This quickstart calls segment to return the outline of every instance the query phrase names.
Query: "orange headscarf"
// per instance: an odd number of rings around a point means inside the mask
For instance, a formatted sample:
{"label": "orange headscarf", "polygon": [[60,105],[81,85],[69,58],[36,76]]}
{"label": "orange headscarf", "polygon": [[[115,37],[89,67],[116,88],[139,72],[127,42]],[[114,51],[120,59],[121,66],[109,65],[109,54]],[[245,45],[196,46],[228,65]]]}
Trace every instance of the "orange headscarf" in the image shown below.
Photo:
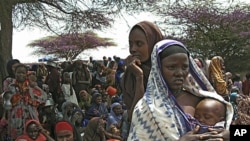
{"label": "orange headscarf", "polygon": [[223,72],[224,74],[223,69],[223,65],[222,67],[223,60],[221,56],[216,56],[212,58],[209,66],[209,75],[210,81],[213,85],[215,89],[218,94],[223,95],[229,94],[227,87],[227,83],[224,79]]}

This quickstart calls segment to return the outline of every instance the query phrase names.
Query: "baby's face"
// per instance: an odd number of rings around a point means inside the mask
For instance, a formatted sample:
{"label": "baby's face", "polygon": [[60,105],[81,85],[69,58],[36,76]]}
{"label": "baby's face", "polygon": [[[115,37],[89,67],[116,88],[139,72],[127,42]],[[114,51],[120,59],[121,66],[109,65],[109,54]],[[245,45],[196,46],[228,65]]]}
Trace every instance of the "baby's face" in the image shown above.
{"label": "baby's face", "polygon": [[208,110],[200,109],[198,110],[196,109],[194,117],[202,124],[205,125],[214,126],[218,121],[219,123],[220,119],[218,115],[214,112],[212,110]]}
{"label": "baby's face", "polygon": [[217,123],[223,120],[225,118],[221,116],[222,114],[220,113],[224,111],[220,111],[216,104],[209,102],[201,102],[199,103],[198,104],[196,108],[194,117],[202,124],[206,125],[213,126]]}

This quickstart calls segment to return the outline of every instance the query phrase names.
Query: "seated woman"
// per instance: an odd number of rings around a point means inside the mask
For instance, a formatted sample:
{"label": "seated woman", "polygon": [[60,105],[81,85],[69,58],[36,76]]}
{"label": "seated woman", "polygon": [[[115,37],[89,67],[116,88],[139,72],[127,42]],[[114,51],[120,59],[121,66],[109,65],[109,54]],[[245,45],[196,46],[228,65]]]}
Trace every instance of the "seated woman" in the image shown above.
{"label": "seated woman", "polygon": [[18,137],[15,141],[53,141],[55,140],[51,137],[49,135],[48,131],[44,130],[38,121],[36,120],[28,120],[26,123],[24,134]]}
{"label": "seated woman", "polygon": [[80,100],[78,101],[79,105],[79,106],[82,110],[87,111],[90,105],[91,101],[91,95],[85,90],[81,90],[79,94]]}
{"label": "seated woman", "polygon": [[89,121],[84,134],[83,141],[110,141],[108,140],[113,141],[120,141],[124,140],[120,137],[122,136],[118,136],[114,134],[110,133],[105,130],[105,119],[104,121],[103,117],[94,117]]}
{"label": "seated woman", "polygon": [[[151,141],[149,140],[188,141],[209,139],[229,141],[229,125],[231,124],[233,113],[232,105],[226,101],[214,91],[206,91],[212,89],[212,86],[193,60],[185,46],[180,42],[173,40],[162,40],[156,44],[151,55],[152,65],[145,94],[138,102],[134,108],[128,140],[144,140]],[[202,134],[198,134],[199,126],[195,126],[194,129],[188,117],[194,117],[195,108],[199,102],[207,97],[214,98],[222,102],[226,105],[226,115],[224,129],[211,128],[208,132]],[[190,77],[193,77],[196,87],[197,85],[201,88],[197,89],[187,84],[191,84],[185,82],[190,72]]]}
{"label": "seated woman", "polygon": [[85,127],[83,125],[84,118],[84,114],[80,108],[75,108],[72,112],[71,114],[70,121],[75,127],[76,128],[78,133],[82,136],[83,136],[85,129]]}
{"label": "seated woman", "polygon": [[70,121],[70,118],[72,114],[72,112],[75,108],[79,108],[79,106],[74,103],[70,102],[71,101],[67,101],[63,103],[61,108],[62,110],[63,119],[66,120]]}
{"label": "seated woman", "polygon": [[[121,127],[121,125],[123,113],[122,105],[119,103],[116,102],[112,104],[110,109],[111,109],[110,113],[107,119],[107,131],[109,131],[113,133],[118,134],[119,130]],[[111,130],[112,128],[113,130],[113,131]]]}
{"label": "seated woman", "polygon": [[78,133],[76,128],[68,121],[64,120],[60,120],[59,122],[58,120],[54,127],[55,130],[54,131],[56,141],[66,141],[64,140],[71,141],[82,141],[82,138],[79,133]]}
{"label": "seated woman", "polygon": [[105,105],[102,101],[102,96],[101,94],[96,92],[97,93],[94,93],[92,97],[91,104],[87,112],[86,113],[87,118],[90,119],[93,117],[99,117],[104,116],[102,117],[107,117],[108,113],[107,107]]}

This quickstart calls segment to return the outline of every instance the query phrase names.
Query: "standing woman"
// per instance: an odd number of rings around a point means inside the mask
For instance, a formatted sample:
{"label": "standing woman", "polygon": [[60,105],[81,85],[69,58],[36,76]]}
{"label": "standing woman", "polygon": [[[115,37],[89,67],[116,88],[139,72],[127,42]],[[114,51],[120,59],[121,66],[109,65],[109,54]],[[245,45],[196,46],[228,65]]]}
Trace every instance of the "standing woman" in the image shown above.
{"label": "standing woman", "polygon": [[229,92],[228,87],[227,76],[225,74],[225,70],[224,61],[222,57],[220,56],[214,56],[211,60],[209,67],[209,78],[211,83],[215,89],[218,94],[222,96],[226,99],[228,100]]}
{"label": "standing woman", "polygon": [[3,92],[7,91],[8,89],[9,83],[10,85],[13,81],[14,83],[15,76],[15,72],[14,74],[15,67],[21,62],[17,59],[11,59],[13,60],[9,60],[7,64],[7,69],[8,75],[7,77],[3,79],[2,84],[3,88]]}
{"label": "standing woman", "polygon": [[125,102],[128,112],[128,116],[130,122],[132,115],[133,108],[137,102],[143,95],[145,91],[146,86],[151,67],[151,53],[155,44],[159,41],[163,39],[163,36],[160,30],[156,25],[151,22],[147,21],[142,21],[133,26],[129,34],[129,47],[130,55],[125,59],[127,68],[125,72],[121,81],[121,89],[123,96],[124,104]]}
{"label": "standing woman", "polygon": [[9,130],[9,134],[12,140],[19,136],[23,134],[26,120],[31,119],[39,120],[38,117],[38,113],[37,109],[40,104],[44,104],[45,103],[44,94],[45,94],[42,90],[35,87],[33,88],[29,86],[29,82],[27,78],[27,71],[28,71],[27,67],[23,64],[20,64],[16,66],[15,72],[15,76],[16,80],[13,84],[10,89],[13,94],[10,101],[11,101],[12,107],[8,116]]}
{"label": "standing woman", "polygon": [[[220,96],[214,92],[210,92],[208,91],[212,86],[198,67],[183,44],[174,40],[162,40],[156,44],[151,56],[152,60],[152,66],[145,94],[138,102],[134,108],[128,140],[146,141],[194,141],[211,139],[212,140],[220,140],[229,141],[229,125],[231,124],[233,111],[231,104],[226,101]],[[195,126],[193,121],[196,106],[202,99],[206,99],[208,97],[214,98],[224,103],[226,107],[226,118],[224,128],[217,129],[213,128],[210,130],[216,130],[216,132],[212,132],[208,131],[203,134],[198,134],[199,126]],[[189,74],[196,81],[194,81],[199,88],[198,89],[189,83],[185,83]]]}
{"label": "standing woman", "polygon": [[80,101],[80,97],[79,94],[81,90],[87,90],[85,91],[89,92],[89,88],[91,84],[91,75],[89,70],[88,69],[86,64],[85,63],[84,65],[82,60],[76,60],[73,64],[74,69],[72,75],[72,85],[75,91],[77,99],[77,101]]}

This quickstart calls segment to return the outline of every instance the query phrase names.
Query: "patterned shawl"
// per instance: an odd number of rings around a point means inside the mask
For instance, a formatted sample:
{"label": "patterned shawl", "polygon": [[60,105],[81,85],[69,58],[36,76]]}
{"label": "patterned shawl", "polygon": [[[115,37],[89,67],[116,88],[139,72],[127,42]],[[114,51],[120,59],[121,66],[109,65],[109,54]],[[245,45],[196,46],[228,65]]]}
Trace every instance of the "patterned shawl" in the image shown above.
{"label": "patterned shawl", "polygon": [[210,80],[213,85],[215,89],[218,94],[223,95],[229,94],[227,87],[227,83],[224,79],[222,67],[222,62],[223,60],[221,56],[216,56],[212,58],[209,66],[209,76]]}
{"label": "patterned shawl", "polygon": [[[184,48],[186,47],[183,44],[177,41],[173,40],[163,40],[156,44],[151,56],[152,62],[152,66],[151,71],[149,76],[147,88],[143,98],[139,100],[139,101],[135,107],[133,114],[130,131],[128,139],[130,141],[145,141],[143,140],[152,141],[169,141],[178,140],[180,136],[184,135],[188,131],[192,130],[186,116],[180,107],[175,100],[167,85],[163,79],[160,68],[161,68],[159,56],[159,53],[169,46],[174,45],[178,45]],[[227,114],[225,128],[228,129],[232,119],[232,115],[233,111],[232,106],[227,102],[220,96],[218,94],[214,93],[210,83],[209,82],[190,56],[189,55],[190,72],[190,76],[187,78],[191,78],[194,82],[196,87],[189,87],[188,91],[198,96],[205,97],[212,97],[217,99],[225,103],[227,107]],[[198,87],[200,89],[195,89]]]}

